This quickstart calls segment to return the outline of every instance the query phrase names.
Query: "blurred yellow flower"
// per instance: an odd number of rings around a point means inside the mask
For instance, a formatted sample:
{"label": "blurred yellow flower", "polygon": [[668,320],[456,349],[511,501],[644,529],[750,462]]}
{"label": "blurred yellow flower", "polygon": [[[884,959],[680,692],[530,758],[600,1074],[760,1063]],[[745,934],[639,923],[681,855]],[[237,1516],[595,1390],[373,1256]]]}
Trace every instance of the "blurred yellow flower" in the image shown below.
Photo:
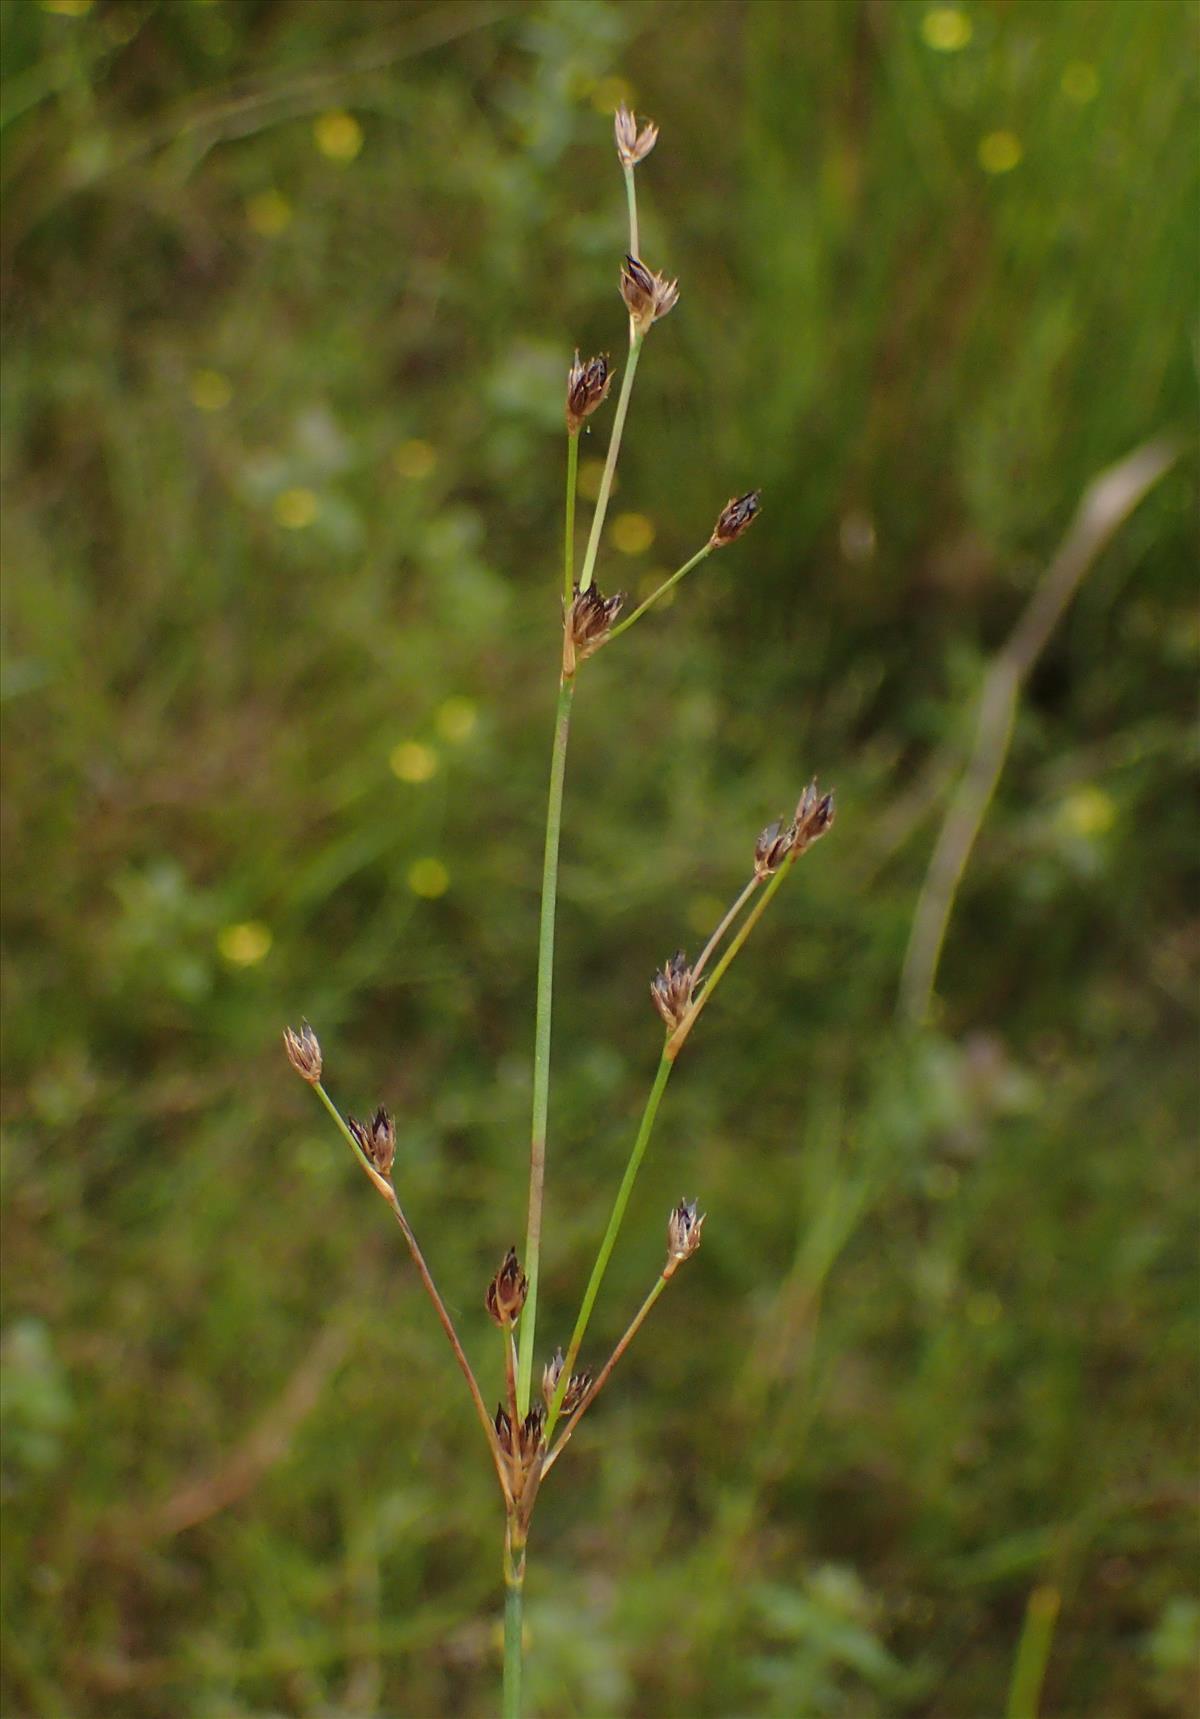
{"label": "blurred yellow flower", "polygon": [[303,487],[294,487],[285,490],[275,497],[272,510],[278,523],[288,530],[298,530],[306,528],[312,524],[318,512],[317,498],[311,490]]}
{"label": "blurred yellow flower", "polygon": [[631,556],[645,553],[655,541],[656,529],[652,521],[643,514],[635,512],[625,512],[617,515],[613,521],[610,530],[613,547],[620,553]]}
{"label": "blurred yellow flower", "polygon": [[346,164],[355,159],[362,149],[364,139],[362,128],[353,115],[343,110],[330,110],[319,116],[314,125],[314,135],[318,150],[328,158]]}
{"label": "blurred yellow flower", "polygon": [[1084,785],[1074,790],[1065,797],[1058,810],[1058,820],[1062,828],[1072,835],[1087,838],[1091,838],[1104,834],[1113,827],[1117,816],[1117,807],[1110,795],[1096,785]]}
{"label": "blurred yellow flower", "polygon": [[1063,73],[1060,86],[1065,97],[1072,102],[1081,106],[1090,103],[1099,94],[1100,80],[1095,66],[1087,62],[1076,61],[1068,64]]}
{"label": "blurred yellow flower", "polygon": [[426,782],[436,774],[439,762],[437,754],[430,746],[415,740],[409,740],[398,743],[389,754],[389,765],[394,775],[402,781],[415,784]]}
{"label": "blurred yellow flower", "polygon": [[[604,469],[604,461],[598,458],[580,459],[578,478],[578,493],[584,500],[595,501],[598,497]],[[615,494],[620,480],[614,475],[611,493]]]}
{"label": "blurred yellow flower", "polygon": [[273,942],[272,934],[266,925],[256,920],[224,926],[217,937],[218,950],[223,959],[231,965],[245,967],[257,964],[268,954]]}
{"label": "blurred yellow flower", "polygon": [[984,136],[979,145],[978,156],[980,164],[987,173],[996,175],[1005,173],[1016,167],[1022,159],[1023,151],[1020,141],[1011,131],[997,130]]}
{"label": "blurred yellow flower", "polygon": [[927,46],[939,52],[953,52],[961,50],[970,42],[973,32],[971,20],[960,7],[946,5],[935,7],[926,12],[922,20],[921,31],[923,39]]}
{"label": "blurred yellow flower", "polygon": [[393,466],[398,475],[410,479],[424,479],[435,469],[437,462],[437,452],[430,443],[421,439],[410,439],[398,444],[392,454]]}
{"label": "blurred yellow flower", "polygon": [[414,861],[408,869],[407,876],[408,887],[419,898],[432,900],[441,897],[449,887],[450,877],[447,869],[441,860],[433,857],[426,857]]}
{"label": "blurred yellow flower", "polygon": [[87,13],[92,7],[94,0],[40,0],[42,10],[48,13],[69,17],[80,17]]}
{"label": "blurred yellow flower", "polygon": [[291,204],[278,190],[271,188],[256,194],[247,200],[245,208],[247,222],[253,231],[264,237],[274,237],[284,231],[291,222],[293,215]]}
{"label": "blurred yellow flower", "polygon": [[226,407],[232,396],[232,388],[228,379],[216,370],[204,368],[196,371],[191,378],[190,394],[193,403],[200,411],[217,412]]}
{"label": "blurred yellow flower", "polygon": [[446,699],[435,712],[434,723],[439,736],[448,743],[457,744],[467,740],[476,728],[478,719],[477,708],[472,701],[464,697],[458,696]]}

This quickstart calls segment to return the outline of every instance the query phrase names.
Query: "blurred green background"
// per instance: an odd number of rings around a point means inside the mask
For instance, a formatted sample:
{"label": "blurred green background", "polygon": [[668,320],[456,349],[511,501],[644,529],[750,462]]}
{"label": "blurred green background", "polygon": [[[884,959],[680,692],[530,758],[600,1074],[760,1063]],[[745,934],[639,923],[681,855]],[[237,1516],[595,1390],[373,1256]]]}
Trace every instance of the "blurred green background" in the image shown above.
{"label": "blurred green background", "polygon": [[[501,1379],[482,1289],[524,1224],[535,937],[558,634],[563,382],[572,347],[622,354],[625,208],[609,117],[622,96],[663,128],[640,177],[644,255],[681,281],[681,305],[652,335],[641,368],[598,582],[639,594],[698,547],[728,495],[761,484],[763,519],[582,676],[568,770],[541,1349],[567,1334],[661,1043],[646,982],[677,945],[694,950],[745,876],[754,836],[815,771],[839,793],[839,824],[784,890],[681,1062],[600,1303],[587,1359],[599,1362],[659,1268],[667,1208],[685,1192],[709,1211],[703,1252],[674,1285],[542,1497],[529,1560],[530,1710],[545,1716],[996,1716],[1039,1709],[1088,1719],[1195,1712],[1198,1688],[1195,962],[1195,586],[1196,9],[1172,0],[989,4],[729,3],[10,0],[3,6],[4,564],[4,1719],[487,1715],[497,1703],[501,1510],[463,1388],[388,1219],[281,1053],[280,1027],[307,1015],[322,1036],[331,1093],[358,1115],[381,1100],[399,1115],[398,1186],[492,1396]],[[1180,458],[1093,565],[1024,692],[1006,768],[954,909],[929,1026],[898,1019],[898,978],[930,852],[969,746],[980,685],[1099,470],[1163,431],[1184,437]],[[592,494],[611,411],[582,449]]]}

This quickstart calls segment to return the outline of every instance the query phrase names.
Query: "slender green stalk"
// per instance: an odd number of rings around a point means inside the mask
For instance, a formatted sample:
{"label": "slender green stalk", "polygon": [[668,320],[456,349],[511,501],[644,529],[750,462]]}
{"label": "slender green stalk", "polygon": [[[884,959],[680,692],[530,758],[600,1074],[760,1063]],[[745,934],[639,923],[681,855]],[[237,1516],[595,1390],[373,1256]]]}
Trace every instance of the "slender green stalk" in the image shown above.
{"label": "slender green stalk", "polygon": [[659,1106],[673,1067],[673,1062],[664,1052],[648,1097],[641,1121],[581,1305],[556,1391],[549,1410],[544,1438],[548,1447],[561,1409],[561,1403],[575,1365],[640,1166],[650,1139]]}
{"label": "slender green stalk", "polygon": [[699,957],[692,967],[692,975],[693,983],[699,979],[709,959],[720,943],[726,932],[761,881],[757,871],[750,879],[713,932]]}
{"label": "slender green stalk", "polygon": [[579,432],[568,432],[568,443],[565,520],[564,585],[564,601],[568,604],[572,601],[574,578],[574,544]]}
{"label": "slender green stalk", "polygon": [[629,242],[630,254],[635,258],[640,258],[638,220],[635,181],[635,166],[622,163],[626,190],[629,219]]}
{"label": "slender green stalk", "polygon": [[588,589],[592,580],[599,542],[606,515],[633,383],[644,335],[631,330],[630,349],[617,404],[602,478],[594,512],[579,583],[581,591]]}
{"label": "slender green stalk", "polygon": [[510,1571],[506,1568],[503,1691],[502,1709],[503,1719],[521,1719],[521,1694],[523,1662],[523,1604],[524,1586],[523,1571],[517,1580],[509,1580]]}
{"label": "slender green stalk", "polygon": [[605,641],[606,645],[627,630],[650,608],[655,604],[689,572],[712,552],[714,546],[711,540],[696,554],[678,569],[666,580],[627,617],[612,628]]}
{"label": "slender green stalk", "polygon": [[660,1275],[624,1334],[562,1433],[557,1445],[546,1458],[542,1472],[543,1478],[557,1460],[584,1415],[606,1383],[616,1365],[634,1338],[669,1281],[665,1273]]}
{"label": "slender green stalk", "polygon": [[769,904],[794,862],[790,860],[770,878],[758,902],[743,922],[700,993],[695,999],[687,1015],[668,1040],[664,1056],[673,1061],[678,1055],[697,1019]]}
{"label": "slender green stalk", "polygon": [[539,1277],[548,1110],[553,988],[553,970],[560,836],[568,734],[574,686],[574,678],[561,681],[557,706],[547,810],[538,957],[529,1196],[526,1242],[522,1264],[529,1283],[521,1322],[518,1375],[518,1405],[522,1417],[528,1412],[531,1394]]}

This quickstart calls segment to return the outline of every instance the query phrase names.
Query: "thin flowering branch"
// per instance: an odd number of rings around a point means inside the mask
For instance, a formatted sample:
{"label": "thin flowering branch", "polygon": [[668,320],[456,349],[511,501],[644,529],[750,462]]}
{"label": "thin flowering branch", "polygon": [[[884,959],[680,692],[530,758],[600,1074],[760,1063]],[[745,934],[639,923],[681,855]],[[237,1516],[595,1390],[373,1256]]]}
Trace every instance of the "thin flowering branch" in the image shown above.
{"label": "thin flowering branch", "polygon": [[[548,1454],[543,1465],[543,1477],[554,1465],[586,1411],[596,1399],[678,1267],[698,1250],[706,1215],[698,1213],[696,1202],[681,1201],[671,1212],[668,1222],[668,1255],[660,1275],[595,1381],[580,1397],[574,1419],[561,1435],[557,1444]],[[568,1397],[564,1402],[564,1412],[568,1412]]]}
{"label": "thin flowering branch", "polygon": [[626,631],[711,553],[736,541],[748,528],[760,510],[760,491],[752,491],[740,497],[731,499],[719,516],[710,538],[702,548],[671,575],[624,620],[610,630],[608,638],[613,639]]}
{"label": "thin flowering branch", "polygon": [[798,858],[831,827],[835,816],[834,797],[832,792],[818,798],[815,781],[804,792],[789,830],[787,849],[775,862],[776,868],[766,884],[758,901],[742,923],[708,980],[669,1036],[663,1055],[673,1061],[677,1057],[702,1011]]}
{"label": "thin flowering branch", "polygon": [[584,1395],[573,1417],[563,1429],[557,1442],[549,1452],[543,1466],[543,1479],[554,1466],[578,1425],[607,1382],[617,1364],[631,1343],[666,1286],[669,1278],[661,1272],[652,1288],[591,1387]]}
{"label": "thin flowering branch", "polygon": [[[380,1134],[379,1120],[387,1112],[378,1112],[366,1144],[361,1125],[352,1126],[341,1115],[320,1080],[320,1047],[307,1024],[298,1036],[288,1029],[285,1041],[290,1059],[309,1083],[351,1148],[365,1174],[388,1204],[399,1226],[416,1269],[465,1379],[491,1454],[505,1499],[510,1500],[508,1480],[495,1437],[494,1427],[483,1400],[479,1387],[456,1330],[409,1222],[399,1202],[389,1174],[378,1168],[371,1151],[370,1139]],[[301,1070],[293,1053],[293,1042],[303,1044],[306,1034],[315,1048],[316,1077]],[[394,1131],[389,1124],[382,1134],[391,1136],[391,1150],[394,1154]]]}
{"label": "thin flowering branch", "polygon": [[734,901],[710,937],[701,954],[692,967],[692,975],[693,983],[699,980],[708,961],[721,942],[730,926],[734,922],[753,893],[758,887],[761,880],[756,872]]}

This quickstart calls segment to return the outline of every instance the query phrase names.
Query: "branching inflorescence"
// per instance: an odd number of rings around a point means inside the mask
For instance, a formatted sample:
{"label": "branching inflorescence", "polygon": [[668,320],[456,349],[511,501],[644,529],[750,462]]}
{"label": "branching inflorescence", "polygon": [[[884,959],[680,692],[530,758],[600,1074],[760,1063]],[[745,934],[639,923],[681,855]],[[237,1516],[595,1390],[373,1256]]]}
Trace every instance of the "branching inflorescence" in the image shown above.
{"label": "branching inflorescence", "polygon": [[293,1068],[314,1089],[377,1191],[389,1205],[464,1377],[497,1477],[505,1512],[504,1571],[506,1587],[504,1701],[505,1719],[520,1714],[525,1548],[537,1493],[668,1283],[699,1248],[705,1219],[694,1201],[682,1200],[668,1216],[665,1263],[609,1358],[595,1375],[575,1367],[671,1072],[702,1011],[795,863],[834,822],[834,796],[808,784],[792,814],[769,823],[754,844],[750,876],[694,962],[680,950],[654,975],[649,993],[666,1029],[659,1064],[565,1352],[558,1347],[541,1372],[541,1401],[532,1400],[546,1158],[558,860],[570,715],[580,667],[623,634],[713,551],[732,545],[745,534],[761,510],[758,490],[728,501],[702,547],[628,615],[623,595],[603,596],[593,580],[640,351],[650,329],[675,307],[679,285],[650,268],[639,255],[635,169],[656,145],[658,130],[621,107],[615,121],[617,150],[625,179],[629,214],[629,249],[619,269],[619,286],[628,314],[628,354],[583,561],[576,575],[574,528],[579,435],[609,395],[613,374],[606,354],[582,360],[576,350],[566,387],[567,474],[563,580],[563,645],[548,795],[538,956],[528,1216],[524,1253],[510,1247],[485,1292],[485,1306],[503,1345],[505,1397],[492,1414],[394,1188],[395,1126],[381,1106],[367,1124],[341,1115],[324,1089],[321,1046],[308,1023],[283,1035]]}

